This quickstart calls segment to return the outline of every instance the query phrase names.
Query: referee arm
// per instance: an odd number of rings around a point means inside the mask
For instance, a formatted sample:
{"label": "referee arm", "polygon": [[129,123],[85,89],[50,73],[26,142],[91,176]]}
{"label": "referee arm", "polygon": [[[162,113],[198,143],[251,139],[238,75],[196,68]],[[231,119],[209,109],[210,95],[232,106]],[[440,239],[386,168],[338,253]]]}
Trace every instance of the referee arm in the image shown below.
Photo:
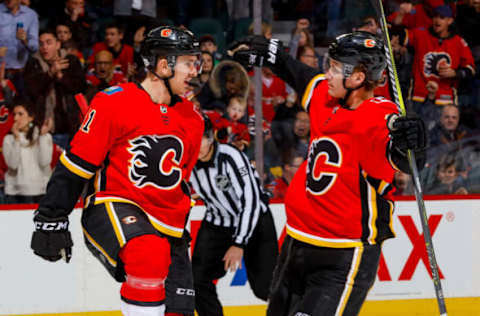
{"label": "referee arm", "polygon": [[232,147],[232,153],[227,161],[227,172],[236,194],[240,200],[238,222],[233,238],[233,244],[238,247],[244,247],[247,243],[253,232],[257,223],[260,213],[261,206],[260,199],[260,191],[254,176],[254,171],[247,158],[244,154],[235,148]]}

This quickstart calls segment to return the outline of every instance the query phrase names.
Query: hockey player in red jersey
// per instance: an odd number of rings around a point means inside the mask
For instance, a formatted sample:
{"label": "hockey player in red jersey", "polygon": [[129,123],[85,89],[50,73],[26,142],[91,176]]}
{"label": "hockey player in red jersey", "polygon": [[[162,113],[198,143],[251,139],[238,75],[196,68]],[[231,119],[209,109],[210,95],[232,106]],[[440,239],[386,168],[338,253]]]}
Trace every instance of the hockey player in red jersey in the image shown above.
{"label": "hockey player in red jersey", "polygon": [[[194,109],[194,104],[178,96],[187,91],[190,80],[197,76],[199,61],[199,44],[191,32],[174,27],[159,27],[150,31],[142,44],[141,55],[147,70],[146,78],[139,84],[129,83],[111,87],[96,95],[82,125],[72,141],[70,150],[64,152],[48,185],[47,192],[34,216],[35,228],[32,238],[31,246],[35,254],[49,261],[56,261],[64,257],[69,261],[71,257],[72,240],[68,228],[68,216],[88,181],[88,192],[82,217],[82,226],[87,247],[102,263],[116,280],[121,282],[121,309],[124,315],[135,315],[155,316],[164,315],[166,306],[168,312],[193,315],[193,285],[186,244],[182,239],[187,216],[190,209],[190,192],[186,183],[197,159],[203,131],[203,118]],[[180,293],[176,287],[183,288],[182,297],[174,297]]]}
{"label": "hockey player in red jersey", "polygon": [[[382,241],[395,236],[392,227],[393,203],[388,197],[396,167],[409,173],[407,149],[415,150],[421,159],[425,143],[425,134],[422,121],[415,118],[398,117],[395,104],[381,97],[374,97],[373,91],[386,66],[382,40],[367,32],[355,32],[337,37],[329,48],[328,69],[325,76],[293,59],[284,52],[279,41],[274,39],[268,40],[262,37],[249,37],[234,45],[234,58],[246,65],[261,65],[271,67],[273,71],[293,87],[302,98],[301,104],[310,115],[311,131],[308,158],[299,169],[290,184],[285,200],[287,216],[287,234],[273,280],[267,315],[273,316],[292,315],[326,316],[335,315],[357,315],[368,292],[374,282],[379,261]],[[389,121],[392,131],[386,126]]]}

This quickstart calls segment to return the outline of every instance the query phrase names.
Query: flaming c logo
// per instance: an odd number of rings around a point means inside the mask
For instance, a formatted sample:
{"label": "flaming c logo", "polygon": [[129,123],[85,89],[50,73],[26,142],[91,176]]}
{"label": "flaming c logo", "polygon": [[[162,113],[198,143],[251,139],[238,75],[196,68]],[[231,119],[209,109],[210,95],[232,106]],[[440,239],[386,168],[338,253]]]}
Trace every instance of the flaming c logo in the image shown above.
{"label": "flaming c logo", "polygon": [[375,40],[371,39],[366,39],[364,42],[364,46],[368,48],[370,48],[375,47],[376,43]]}
{"label": "flaming c logo", "polygon": [[171,29],[163,29],[161,32],[161,36],[164,37],[169,37],[171,35],[172,31]]}

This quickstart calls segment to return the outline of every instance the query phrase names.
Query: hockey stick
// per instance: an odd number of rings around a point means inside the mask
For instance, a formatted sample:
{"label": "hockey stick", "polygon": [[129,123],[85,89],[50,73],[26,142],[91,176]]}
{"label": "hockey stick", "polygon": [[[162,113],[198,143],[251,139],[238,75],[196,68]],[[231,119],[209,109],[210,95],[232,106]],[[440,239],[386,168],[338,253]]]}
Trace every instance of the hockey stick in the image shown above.
{"label": "hockey stick", "polygon": [[[447,314],[443,291],[442,288],[438,271],[438,267],[433,246],[431,234],[428,224],[427,216],[423,196],[418,169],[417,169],[415,156],[413,151],[409,149],[408,154],[409,162],[412,173],[412,178],[414,182],[414,191],[419,211],[424,237],[427,252],[430,266],[432,273],[434,286],[438,305],[441,316],[446,316]],[[389,74],[395,103],[396,103],[400,114],[404,116],[406,115],[406,110],[401,91],[398,77],[395,65],[394,58],[389,35],[382,0],[370,0],[375,9],[380,21],[380,25],[385,38],[385,49]]]}

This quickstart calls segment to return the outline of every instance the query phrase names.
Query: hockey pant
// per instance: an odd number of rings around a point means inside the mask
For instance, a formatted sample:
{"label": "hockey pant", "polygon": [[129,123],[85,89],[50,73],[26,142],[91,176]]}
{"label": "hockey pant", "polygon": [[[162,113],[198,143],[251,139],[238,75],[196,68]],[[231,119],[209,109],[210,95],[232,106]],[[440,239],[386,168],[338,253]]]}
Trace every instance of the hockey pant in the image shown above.
{"label": "hockey pant", "polygon": [[[186,238],[178,238],[168,237],[158,231],[153,227],[145,213],[135,205],[129,203],[97,201],[94,205],[89,207],[83,211],[82,222],[85,240],[88,249],[97,257],[107,270],[118,282],[123,282],[120,293],[122,300],[122,310],[127,315],[126,310],[134,310],[133,315],[163,315],[167,302],[167,313],[181,313],[187,315],[193,315],[194,298],[193,293],[193,278],[187,252],[188,242]],[[153,313],[140,313],[141,308],[145,311],[149,310]],[[178,291],[176,287],[183,289]]]}
{"label": "hockey pant", "polygon": [[[236,228],[227,228],[216,226],[203,220],[198,233],[192,258],[195,293],[195,308],[199,316],[216,316],[223,315],[222,307],[218,298],[214,281],[222,277],[226,274],[223,258],[226,252],[232,245],[232,237]],[[268,211],[260,216],[256,227],[247,245],[244,250],[244,261],[247,273],[248,280],[255,295],[265,301],[268,297],[269,289],[276,260],[278,253],[278,246],[276,233],[271,212]]]}
{"label": "hockey pant", "polygon": [[358,314],[369,290],[373,285],[378,267],[381,249],[381,245],[365,245],[353,248],[333,248],[319,247],[307,244],[287,236],[283,245],[278,263],[275,269],[269,303],[267,312],[267,316],[291,316],[295,315],[310,316],[354,316]]}

